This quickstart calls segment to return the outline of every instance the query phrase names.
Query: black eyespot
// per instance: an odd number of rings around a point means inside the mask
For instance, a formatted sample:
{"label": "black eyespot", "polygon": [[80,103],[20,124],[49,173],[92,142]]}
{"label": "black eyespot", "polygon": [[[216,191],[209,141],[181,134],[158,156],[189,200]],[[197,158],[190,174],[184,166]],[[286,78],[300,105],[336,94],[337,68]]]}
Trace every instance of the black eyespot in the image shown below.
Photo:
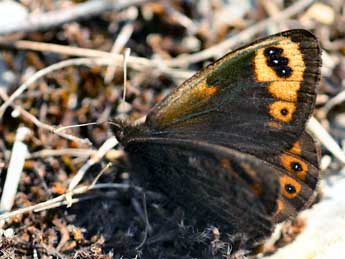
{"label": "black eyespot", "polygon": [[298,162],[291,162],[290,167],[291,165],[291,169],[297,172],[299,172],[303,170],[303,169],[300,163]]}
{"label": "black eyespot", "polygon": [[292,194],[296,193],[296,189],[293,185],[289,184],[287,184],[285,185],[285,189],[288,193]]}
{"label": "black eyespot", "polygon": [[278,76],[280,77],[284,77],[286,78],[290,76],[292,72],[292,69],[290,67],[286,66],[282,66],[275,69],[275,70]]}
{"label": "black eyespot", "polygon": [[284,109],[280,109],[282,110],[280,111],[283,116],[289,115],[287,114],[289,113],[288,110],[286,108],[282,108]]}
{"label": "black eyespot", "polygon": [[270,48],[266,48],[264,51],[264,55],[267,57],[272,57],[270,58],[276,57],[281,55],[283,51],[283,49],[274,47],[268,47]]}
{"label": "black eyespot", "polygon": [[284,57],[276,57],[272,58],[268,58],[267,63],[269,66],[273,67],[286,66],[288,64],[289,60],[288,58]]}

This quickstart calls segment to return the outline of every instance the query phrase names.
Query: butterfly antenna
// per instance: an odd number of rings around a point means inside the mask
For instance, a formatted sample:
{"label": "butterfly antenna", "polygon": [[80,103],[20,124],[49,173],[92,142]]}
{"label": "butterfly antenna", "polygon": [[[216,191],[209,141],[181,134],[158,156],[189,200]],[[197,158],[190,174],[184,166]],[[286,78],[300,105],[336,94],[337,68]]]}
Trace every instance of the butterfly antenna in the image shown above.
{"label": "butterfly antenna", "polygon": [[122,124],[121,124],[117,122],[112,121],[108,121],[108,124],[114,126],[115,130],[117,131],[118,130],[122,130],[123,128]]}

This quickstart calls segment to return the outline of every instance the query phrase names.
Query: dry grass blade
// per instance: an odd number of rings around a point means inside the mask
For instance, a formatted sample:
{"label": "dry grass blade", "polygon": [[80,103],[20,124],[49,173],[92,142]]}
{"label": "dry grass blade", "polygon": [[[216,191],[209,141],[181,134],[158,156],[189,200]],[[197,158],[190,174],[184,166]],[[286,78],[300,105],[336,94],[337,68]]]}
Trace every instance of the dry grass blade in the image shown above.
{"label": "dry grass blade", "polygon": [[30,32],[40,30],[47,29],[58,26],[65,23],[73,21],[79,19],[97,15],[107,11],[116,10],[118,11],[132,6],[136,6],[144,4],[148,2],[152,2],[152,0],[119,0],[115,1],[111,0],[92,0],[84,3],[80,3],[72,7],[40,14],[31,14],[24,20],[20,20],[15,24],[10,23],[0,29],[0,35],[3,35],[16,32]]}
{"label": "dry grass blade", "polygon": [[[31,212],[35,212],[44,210],[47,208],[55,208],[59,206],[67,205],[68,204],[67,200],[66,196],[67,198],[68,193],[67,193],[37,204],[27,207],[8,212],[5,213],[0,215],[0,221],[9,219],[10,218],[26,213]],[[79,195],[91,190],[110,189],[128,189],[130,186],[127,184],[117,184],[113,183],[115,184],[97,184],[90,188],[90,186],[85,186],[74,189],[71,193],[74,195]],[[143,191],[138,187],[133,187],[139,191]],[[78,201],[78,199],[72,200],[72,204],[74,201]]]}
{"label": "dry grass blade", "polygon": [[[56,44],[37,42],[20,40],[13,43],[0,43],[0,46],[3,46],[7,48],[12,48],[25,50],[29,50],[52,53],[57,53],[65,55],[89,58],[97,58],[104,61],[107,60],[103,65],[107,65],[111,64],[115,65],[119,65],[123,63],[123,55],[111,53],[103,51],[83,48],[77,47],[60,45]],[[128,66],[136,70],[140,71],[144,71],[148,69],[155,69],[163,73],[168,74],[174,78],[183,80],[189,77],[196,72],[186,70],[176,69],[171,68],[167,66],[160,61],[152,60],[140,57],[128,57]]]}
{"label": "dry grass blade", "polygon": [[113,148],[118,144],[118,142],[115,137],[111,137],[105,142],[103,144],[93,156],[78,170],[78,172],[73,178],[69,185],[68,190],[71,191],[77,186],[85,174],[88,169],[93,165],[101,160],[106,153],[107,152]]}
{"label": "dry grass blade", "polygon": [[[129,21],[124,25],[116,39],[112,48],[111,53],[112,54],[119,54],[122,49],[126,44],[130,38],[134,30],[134,21],[137,17],[138,15],[138,11],[137,9],[133,7],[128,10],[129,16]],[[110,64],[107,68],[104,78],[105,83],[108,83],[113,79],[116,68],[116,64]]]}
{"label": "dry grass blade", "polygon": [[9,211],[13,206],[19,183],[20,177],[23,171],[24,163],[28,153],[28,148],[24,141],[30,133],[30,129],[23,127],[19,127],[16,133],[16,139],[14,143],[8,168],[7,175],[1,197],[0,209],[4,211]]}
{"label": "dry grass blade", "polygon": [[344,164],[345,164],[345,154],[336,142],[331,136],[322,126],[313,116],[309,121],[307,125],[308,130],[329,150],[336,158]]}

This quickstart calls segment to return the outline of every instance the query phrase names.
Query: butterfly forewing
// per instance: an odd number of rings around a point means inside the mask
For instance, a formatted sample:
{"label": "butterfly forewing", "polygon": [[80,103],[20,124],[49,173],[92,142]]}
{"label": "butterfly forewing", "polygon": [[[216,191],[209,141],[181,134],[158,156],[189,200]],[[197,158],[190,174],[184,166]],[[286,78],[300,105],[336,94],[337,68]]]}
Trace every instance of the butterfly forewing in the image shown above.
{"label": "butterfly forewing", "polygon": [[313,35],[303,30],[294,30],[272,36],[248,45],[225,56],[197,74],[178,88],[150,112],[147,118],[146,125],[152,129],[152,135],[157,136],[203,140],[216,144],[229,147],[264,158],[274,152],[278,153],[290,147],[293,142],[297,140],[304,130],[305,124],[313,109],[315,100],[315,85],[319,78],[320,62],[320,51],[317,41]]}

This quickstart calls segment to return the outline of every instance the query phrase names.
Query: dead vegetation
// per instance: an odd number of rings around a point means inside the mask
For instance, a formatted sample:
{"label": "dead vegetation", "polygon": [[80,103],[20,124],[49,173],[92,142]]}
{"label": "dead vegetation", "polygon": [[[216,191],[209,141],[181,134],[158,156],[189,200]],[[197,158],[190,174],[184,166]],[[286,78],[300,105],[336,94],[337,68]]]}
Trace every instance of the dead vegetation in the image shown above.
{"label": "dead vegetation", "polygon": [[[324,174],[339,171],[343,165],[335,158],[344,159],[336,143],[342,145],[345,135],[344,99],[345,79],[345,2],[336,0],[322,1],[301,0],[297,1],[161,1],[91,1],[28,1],[0,3],[0,9],[18,18],[7,20],[7,26],[0,26],[0,131],[1,209],[5,212],[0,216],[2,227],[0,246],[1,258],[186,258],[224,258],[230,251],[231,244],[219,240],[219,233],[211,226],[201,229],[192,219],[184,218],[182,209],[171,206],[163,194],[147,192],[145,196],[128,171],[124,152],[118,147],[107,122],[117,115],[132,121],[140,119],[173,88],[209,62],[238,46],[255,38],[291,28],[306,28],[317,35],[324,49],[322,77],[315,116],[336,141],[335,145],[323,150],[322,167]],[[317,125],[315,131],[323,130]]]}

